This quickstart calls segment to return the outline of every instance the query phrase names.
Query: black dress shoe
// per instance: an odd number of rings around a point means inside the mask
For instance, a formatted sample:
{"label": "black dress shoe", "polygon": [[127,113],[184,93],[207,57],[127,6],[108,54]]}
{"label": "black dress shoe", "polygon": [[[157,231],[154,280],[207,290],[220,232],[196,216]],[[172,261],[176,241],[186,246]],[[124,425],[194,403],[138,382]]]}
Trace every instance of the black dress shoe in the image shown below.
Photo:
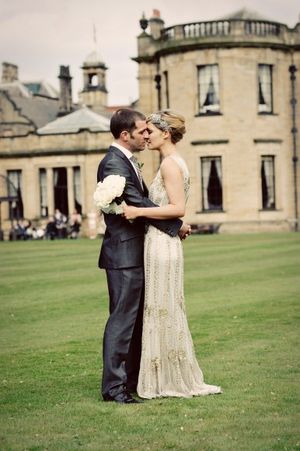
{"label": "black dress shoe", "polygon": [[128,404],[138,403],[142,403],[142,401],[137,400],[132,397],[128,392],[129,391],[124,391],[114,396],[111,396],[107,394],[103,395],[103,400],[106,402],[115,401],[113,402]]}

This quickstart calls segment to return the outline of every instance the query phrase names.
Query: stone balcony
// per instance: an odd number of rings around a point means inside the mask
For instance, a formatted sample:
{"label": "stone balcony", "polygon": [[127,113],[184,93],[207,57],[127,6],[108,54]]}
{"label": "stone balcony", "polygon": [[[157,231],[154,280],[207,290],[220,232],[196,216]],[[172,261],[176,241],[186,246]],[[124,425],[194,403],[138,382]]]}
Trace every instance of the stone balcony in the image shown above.
{"label": "stone balcony", "polygon": [[144,31],[138,38],[138,57],[133,59],[137,61],[150,58],[158,54],[164,54],[198,48],[221,47],[270,47],[286,49],[300,49],[300,22],[292,29],[286,25],[276,22],[257,20],[252,20],[231,19],[227,20],[220,20],[190,23],[177,25],[161,29],[160,38],[155,39]]}

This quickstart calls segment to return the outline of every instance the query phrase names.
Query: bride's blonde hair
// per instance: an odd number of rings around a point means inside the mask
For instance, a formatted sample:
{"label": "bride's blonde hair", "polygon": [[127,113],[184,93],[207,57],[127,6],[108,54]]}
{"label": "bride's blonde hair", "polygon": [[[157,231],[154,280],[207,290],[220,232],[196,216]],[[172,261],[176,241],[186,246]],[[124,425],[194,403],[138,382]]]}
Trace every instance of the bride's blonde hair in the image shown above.
{"label": "bride's blonde hair", "polygon": [[147,122],[151,122],[154,125],[161,130],[166,130],[170,132],[171,138],[173,145],[182,139],[183,135],[186,131],[185,124],[185,120],[183,116],[173,112],[166,110],[162,111],[152,114],[147,118]]}

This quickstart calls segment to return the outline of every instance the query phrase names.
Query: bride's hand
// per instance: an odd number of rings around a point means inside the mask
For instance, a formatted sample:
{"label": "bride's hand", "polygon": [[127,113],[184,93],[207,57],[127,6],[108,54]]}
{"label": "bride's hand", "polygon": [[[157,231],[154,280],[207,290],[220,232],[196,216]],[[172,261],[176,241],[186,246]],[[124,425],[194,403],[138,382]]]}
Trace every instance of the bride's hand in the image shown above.
{"label": "bride's hand", "polygon": [[139,209],[136,207],[127,205],[123,207],[123,216],[128,220],[132,220],[138,217],[138,213]]}

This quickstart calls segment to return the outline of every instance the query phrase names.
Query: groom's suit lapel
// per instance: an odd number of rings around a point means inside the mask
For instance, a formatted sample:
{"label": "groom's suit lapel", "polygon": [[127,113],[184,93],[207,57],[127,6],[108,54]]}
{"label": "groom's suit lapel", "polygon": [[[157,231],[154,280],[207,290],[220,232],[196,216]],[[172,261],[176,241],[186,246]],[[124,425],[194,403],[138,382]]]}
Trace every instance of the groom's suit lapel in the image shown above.
{"label": "groom's suit lapel", "polygon": [[[131,163],[127,157],[117,148],[113,146],[112,145],[109,149],[109,152],[112,152],[123,160],[129,168],[131,172],[135,178],[136,182],[136,185],[141,193],[144,195],[148,196],[148,190],[143,180],[143,188],[142,188],[138,177]],[[143,189],[144,187],[144,191]]]}

